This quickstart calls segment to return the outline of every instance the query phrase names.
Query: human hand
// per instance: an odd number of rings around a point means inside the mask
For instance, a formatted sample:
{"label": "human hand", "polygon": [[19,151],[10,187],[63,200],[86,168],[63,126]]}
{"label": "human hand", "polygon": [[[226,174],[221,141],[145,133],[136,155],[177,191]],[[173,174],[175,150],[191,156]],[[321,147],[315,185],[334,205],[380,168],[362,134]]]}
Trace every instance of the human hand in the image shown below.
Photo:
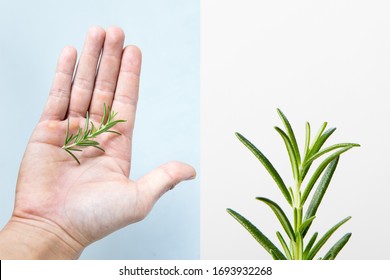
{"label": "human hand", "polygon": [[[40,120],[27,146],[20,169],[17,183],[14,212],[9,222],[0,234],[0,258],[77,258],[86,246],[120,228],[143,219],[151,209],[154,204],[164,193],[183,180],[192,179],[195,175],[195,170],[187,164],[174,162],[163,165],[136,181],[129,180],[131,165],[131,144],[136,110],[141,62],[141,54],[138,48],[131,46],[124,47],[124,32],[115,26],[105,30],[95,26],[89,30],[76,72],[73,78],[77,55],[76,50],[71,47],[65,47],[59,58],[56,72],[48,100]],[[122,135],[107,133],[97,136],[106,153],[90,147],[76,153],[81,162],[81,166],[61,148],[64,143],[66,129],[69,119],[71,132],[75,132],[79,126],[84,127],[86,111],[89,111],[90,120],[98,124],[102,116],[103,103],[119,114],[115,119],[123,119],[127,122],[117,124],[114,129]],[[24,255],[20,256],[17,252],[7,249],[7,238],[15,239],[24,237]],[[57,245],[48,251],[35,254],[26,250],[32,240],[43,243],[47,246]],[[35,251],[39,247],[33,245]]]}

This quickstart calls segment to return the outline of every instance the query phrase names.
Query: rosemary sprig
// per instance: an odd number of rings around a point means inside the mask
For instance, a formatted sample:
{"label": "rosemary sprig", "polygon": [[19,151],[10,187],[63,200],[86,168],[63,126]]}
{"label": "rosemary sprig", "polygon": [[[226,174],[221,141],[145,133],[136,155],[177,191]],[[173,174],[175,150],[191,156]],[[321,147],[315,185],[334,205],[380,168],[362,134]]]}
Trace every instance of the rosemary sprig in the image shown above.
{"label": "rosemary sprig", "polygon": [[64,144],[62,147],[66,152],[74,158],[80,166],[80,162],[76,155],[72,152],[81,152],[83,148],[91,146],[104,152],[106,151],[101,147],[99,142],[94,139],[99,135],[106,132],[113,133],[120,135],[122,134],[110,129],[117,124],[122,122],[126,122],[126,120],[113,120],[117,114],[117,112],[110,111],[104,103],[103,111],[103,115],[99,125],[99,127],[95,127],[94,123],[89,120],[89,115],[88,110],[86,114],[86,119],[84,129],[79,127],[77,132],[74,136],[73,134],[69,135],[69,118],[68,123]]}
{"label": "rosemary sprig", "polygon": [[[325,233],[323,237],[316,242],[318,232],[314,233],[307,243],[305,238],[316,217],[317,211],[327,190],[341,155],[351,149],[361,145],[354,143],[341,143],[321,148],[336,128],[325,130],[327,123],[323,124],[312,141],[310,124],[306,122],[306,133],[304,149],[301,155],[294,132],[286,116],[278,109],[277,111],[284,125],[285,131],[278,127],[274,127],[284,141],[291,165],[293,178],[291,184],[294,188],[288,186],[268,159],[260,150],[240,133],[235,133],[239,140],[250,150],[266,169],[273,179],[287,201],[291,209],[290,219],[280,206],[270,199],[263,197],[255,198],[270,207],[279,221],[285,233],[283,238],[283,234],[277,230],[276,234],[283,250],[281,250],[253,224],[239,213],[229,208],[227,210],[260,244],[275,259],[299,259],[312,260],[334,232],[352,217],[347,217],[338,223]],[[351,236],[351,233],[347,233],[328,251],[322,259],[335,259],[337,255],[346,244]],[[328,156],[320,161],[319,165],[307,180],[305,179],[312,164],[326,154]],[[305,205],[313,188],[315,190],[306,209]]]}

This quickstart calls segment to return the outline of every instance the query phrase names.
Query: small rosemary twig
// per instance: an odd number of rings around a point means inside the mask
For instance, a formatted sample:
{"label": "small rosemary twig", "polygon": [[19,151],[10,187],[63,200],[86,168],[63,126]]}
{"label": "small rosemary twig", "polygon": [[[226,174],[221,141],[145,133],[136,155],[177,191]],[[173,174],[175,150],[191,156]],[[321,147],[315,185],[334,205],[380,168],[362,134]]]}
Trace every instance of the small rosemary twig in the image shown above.
{"label": "small rosemary twig", "polygon": [[[110,109],[106,107],[106,104],[104,104],[103,115],[100,123],[98,129],[89,118],[89,112],[86,113],[86,118],[84,130],[80,127],[75,135],[71,134],[69,137],[69,118],[68,123],[64,144],[62,148],[74,158],[80,166],[80,161],[73,152],[77,151],[78,152],[82,151],[82,148],[90,146],[98,149],[104,152],[104,149],[99,146],[100,144],[97,140],[91,140],[95,138],[99,135],[106,132],[114,133],[120,135],[122,134],[110,128],[121,122],[126,122],[126,120],[113,120],[117,114],[117,112],[110,111]],[[107,116],[107,120],[105,120]]]}

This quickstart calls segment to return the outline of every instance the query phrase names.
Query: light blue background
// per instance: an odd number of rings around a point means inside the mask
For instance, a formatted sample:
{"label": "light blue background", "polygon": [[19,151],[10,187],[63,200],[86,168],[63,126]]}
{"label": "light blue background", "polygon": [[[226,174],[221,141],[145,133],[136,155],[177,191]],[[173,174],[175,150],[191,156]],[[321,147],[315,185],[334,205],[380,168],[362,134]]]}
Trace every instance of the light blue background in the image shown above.
{"label": "light blue background", "polygon": [[[138,45],[143,51],[143,62],[139,102],[135,132],[131,177],[135,179],[164,162],[178,160],[189,163],[199,170],[199,1],[194,0],[188,1],[173,0],[113,1],[10,1],[0,0],[0,32],[1,36],[0,53],[1,134],[0,141],[0,227],[4,225],[12,214],[15,186],[19,165],[28,139],[38,120],[47,97],[59,53],[65,45],[74,45],[80,53],[86,32],[91,25],[99,25],[105,28],[114,25],[122,27],[126,35],[125,43]],[[195,179],[181,184],[162,198],[144,221],[127,227],[88,247],[82,255],[81,259],[199,259],[199,180]]]}

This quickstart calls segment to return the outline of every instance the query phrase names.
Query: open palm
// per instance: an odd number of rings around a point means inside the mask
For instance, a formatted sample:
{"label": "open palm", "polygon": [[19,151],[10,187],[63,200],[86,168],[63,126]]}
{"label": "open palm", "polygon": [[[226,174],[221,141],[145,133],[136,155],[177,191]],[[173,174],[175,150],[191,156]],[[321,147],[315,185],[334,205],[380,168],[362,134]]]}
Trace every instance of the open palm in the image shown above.
{"label": "open palm", "polygon": [[[26,223],[35,226],[41,226],[62,236],[66,240],[70,240],[82,248],[116,230],[145,217],[159,197],[179,182],[194,177],[196,173],[192,167],[183,163],[173,162],[163,165],[136,181],[128,180],[130,172],[132,134],[137,103],[141,56],[139,49],[133,46],[123,48],[124,36],[122,29],[114,27],[104,30],[95,26],[88,33],[75,75],[73,75],[77,58],[76,49],[67,46],[61,54],[50,94],[42,116],[28,144],[19,173],[14,211],[12,220],[18,223]],[[77,128],[85,125],[85,115],[88,110],[91,121],[98,124],[102,117],[104,103],[118,113],[116,119],[127,120],[113,128],[122,134],[102,133],[97,139],[106,152],[88,146],[81,152],[75,152],[80,161],[80,165],[67,153],[61,148],[64,142],[67,125],[69,120],[71,132],[76,132]]]}

